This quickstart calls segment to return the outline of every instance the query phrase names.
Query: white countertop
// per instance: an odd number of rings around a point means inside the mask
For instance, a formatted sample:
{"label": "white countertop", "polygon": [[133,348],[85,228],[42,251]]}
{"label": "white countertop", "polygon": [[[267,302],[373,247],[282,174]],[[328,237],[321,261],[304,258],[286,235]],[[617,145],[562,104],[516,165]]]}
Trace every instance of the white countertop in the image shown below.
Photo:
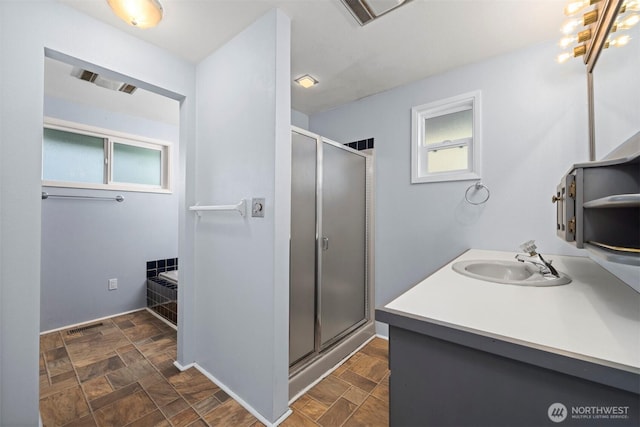
{"label": "white countertop", "polygon": [[385,308],[419,317],[430,322],[560,354],[640,374],[640,294],[593,261],[584,257],[543,255],[547,261],[552,260],[556,269],[569,275],[573,281],[568,285],[545,287],[530,287],[495,283],[469,278],[453,271],[451,265],[460,260],[514,260],[515,253],[471,249],[460,256],[385,306]]}

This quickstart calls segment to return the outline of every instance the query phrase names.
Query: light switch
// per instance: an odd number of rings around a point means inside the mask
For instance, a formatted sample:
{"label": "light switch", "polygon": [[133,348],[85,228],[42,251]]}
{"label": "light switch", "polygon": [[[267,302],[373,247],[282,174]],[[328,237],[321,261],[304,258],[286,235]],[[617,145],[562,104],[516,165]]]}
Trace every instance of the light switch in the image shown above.
{"label": "light switch", "polygon": [[265,203],[265,199],[263,198],[253,198],[252,201],[252,217],[264,217]]}

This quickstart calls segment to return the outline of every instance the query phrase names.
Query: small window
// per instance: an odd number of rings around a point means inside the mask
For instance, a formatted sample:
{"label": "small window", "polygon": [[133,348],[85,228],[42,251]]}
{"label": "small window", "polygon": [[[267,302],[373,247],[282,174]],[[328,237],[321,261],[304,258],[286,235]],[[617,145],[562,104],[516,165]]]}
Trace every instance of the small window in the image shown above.
{"label": "small window", "polygon": [[45,124],[43,135],[43,185],[63,187],[128,190],[132,191],[169,192],[169,144],[89,127],[50,119]]}
{"label": "small window", "polygon": [[419,106],[412,108],[412,183],[419,183],[458,180],[475,180],[480,178],[480,91],[474,92]]}
{"label": "small window", "polygon": [[161,147],[145,147],[118,142],[113,142],[112,178],[113,182],[122,183],[130,183],[160,187],[162,183],[162,151]]}
{"label": "small window", "polygon": [[105,139],[93,136],[72,133],[60,130],[44,128],[43,165],[43,180],[48,181],[58,181],[102,184],[104,180],[104,161]]}

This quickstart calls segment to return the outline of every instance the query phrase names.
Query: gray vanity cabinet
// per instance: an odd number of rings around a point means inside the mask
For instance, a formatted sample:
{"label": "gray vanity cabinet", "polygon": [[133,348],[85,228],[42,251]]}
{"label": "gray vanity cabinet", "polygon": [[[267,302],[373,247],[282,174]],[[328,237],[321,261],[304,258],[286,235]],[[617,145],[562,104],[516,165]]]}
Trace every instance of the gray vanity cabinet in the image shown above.
{"label": "gray vanity cabinet", "polygon": [[640,151],[616,158],[577,164],[563,177],[552,200],[557,204],[557,233],[559,237],[574,244],[578,248],[585,248],[594,255],[611,262],[640,266]]}

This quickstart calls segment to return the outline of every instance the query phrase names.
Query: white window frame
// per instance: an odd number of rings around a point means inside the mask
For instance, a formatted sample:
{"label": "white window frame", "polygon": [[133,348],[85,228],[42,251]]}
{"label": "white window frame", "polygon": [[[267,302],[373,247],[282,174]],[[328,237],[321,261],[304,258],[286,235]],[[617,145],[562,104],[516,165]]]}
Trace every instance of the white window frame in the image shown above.
{"label": "white window frame", "polygon": [[[53,118],[45,117],[44,128],[101,138],[104,140],[104,174],[103,183],[70,182],[64,181],[42,180],[42,186],[88,189],[111,190],[158,193],[172,193],[171,184],[171,143],[164,141],[105,129],[78,123]],[[161,151],[161,185],[151,185],[115,182],[113,178],[114,143]]]}
{"label": "white window frame", "polygon": [[[481,179],[481,91],[475,91],[414,107],[411,109],[412,119],[411,164],[411,184],[422,183]],[[472,109],[472,124],[473,128],[472,137],[452,141],[448,140],[435,144],[425,145],[425,124],[427,119],[462,111]],[[430,151],[463,146],[468,146],[468,169],[442,172],[427,172],[427,156]]]}

